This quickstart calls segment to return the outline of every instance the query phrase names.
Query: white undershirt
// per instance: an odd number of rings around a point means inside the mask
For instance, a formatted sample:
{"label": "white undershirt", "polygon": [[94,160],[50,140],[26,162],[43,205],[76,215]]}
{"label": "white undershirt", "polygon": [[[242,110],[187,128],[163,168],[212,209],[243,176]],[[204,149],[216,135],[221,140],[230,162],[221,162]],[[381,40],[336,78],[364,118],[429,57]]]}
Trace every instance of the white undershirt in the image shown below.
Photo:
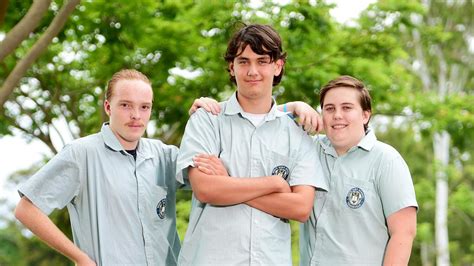
{"label": "white undershirt", "polygon": [[241,112],[242,116],[247,119],[256,127],[257,127],[262,124],[266,115],[268,114],[264,113],[266,114],[256,114],[244,112]]}

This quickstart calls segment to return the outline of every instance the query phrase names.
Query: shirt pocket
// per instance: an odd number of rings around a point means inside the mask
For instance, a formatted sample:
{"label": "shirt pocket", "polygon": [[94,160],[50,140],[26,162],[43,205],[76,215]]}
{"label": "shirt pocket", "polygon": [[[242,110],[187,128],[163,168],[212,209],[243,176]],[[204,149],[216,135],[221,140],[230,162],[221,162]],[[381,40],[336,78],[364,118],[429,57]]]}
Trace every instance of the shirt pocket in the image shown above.
{"label": "shirt pocket", "polygon": [[167,196],[167,187],[165,187],[154,185],[152,191],[152,206],[153,215],[154,219],[152,220],[156,223],[160,223],[170,218],[171,217],[170,212],[169,204],[171,204]]}
{"label": "shirt pocket", "polygon": [[359,216],[362,215],[370,209],[371,200],[374,196],[374,184],[370,181],[363,180],[351,178],[347,178],[343,178],[343,184],[339,193],[340,201],[341,199],[345,211],[349,214],[355,215]]}
{"label": "shirt pocket", "polygon": [[294,167],[295,161],[292,157],[287,156],[277,153],[278,152],[269,151],[265,164],[266,164],[266,171],[265,175],[269,176],[272,175],[278,175],[280,176],[288,182],[290,182],[291,178],[291,174]]}

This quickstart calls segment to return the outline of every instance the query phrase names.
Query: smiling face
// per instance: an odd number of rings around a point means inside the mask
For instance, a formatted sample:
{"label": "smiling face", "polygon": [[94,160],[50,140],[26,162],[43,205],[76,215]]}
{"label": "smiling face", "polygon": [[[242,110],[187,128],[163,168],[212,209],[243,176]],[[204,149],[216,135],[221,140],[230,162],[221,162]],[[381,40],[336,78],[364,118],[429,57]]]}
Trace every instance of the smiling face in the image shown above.
{"label": "smiling face", "polygon": [[361,94],[356,88],[342,87],[334,87],[327,91],[324,97],[322,112],[324,127],[327,136],[338,154],[341,155],[345,154],[349,149],[358,144],[365,134],[364,124],[367,124],[370,118],[371,112],[362,110],[361,103],[360,104]]}
{"label": "smiling face", "polygon": [[109,124],[110,128],[117,138],[125,150],[132,150],[136,148],[139,140],[145,132],[147,124],[150,119],[153,95],[151,85],[141,80],[134,80],[122,79],[115,83],[113,89],[113,94],[104,103],[104,108],[109,118]]}
{"label": "smiling face", "polygon": [[283,62],[282,60],[272,61],[269,55],[262,55],[255,53],[248,44],[245,48],[229,65],[230,74],[235,77],[237,87],[239,102],[242,100],[253,100],[264,99],[271,102],[272,86],[274,77],[279,75],[281,72]]}

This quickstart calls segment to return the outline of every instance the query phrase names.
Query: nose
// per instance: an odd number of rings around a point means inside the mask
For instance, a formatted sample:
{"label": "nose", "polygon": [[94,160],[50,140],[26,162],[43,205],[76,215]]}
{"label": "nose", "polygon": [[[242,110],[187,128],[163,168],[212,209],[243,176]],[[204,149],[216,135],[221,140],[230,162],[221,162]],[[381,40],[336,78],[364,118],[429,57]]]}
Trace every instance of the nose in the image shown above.
{"label": "nose", "polygon": [[140,113],[138,109],[139,108],[132,108],[131,112],[130,113],[130,118],[133,120],[139,120],[140,118]]}
{"label": "nose", "polygon": [[342,117],[342,111],[338,108],[336,108],[334,112],[334,114],[333,118],[336,119],[341,119]]}
{"label": "nose", "polygon": [[256,64],[251,63],[249,66],[247,74],[249,76],[254,76],[258,74],[257,68]]}

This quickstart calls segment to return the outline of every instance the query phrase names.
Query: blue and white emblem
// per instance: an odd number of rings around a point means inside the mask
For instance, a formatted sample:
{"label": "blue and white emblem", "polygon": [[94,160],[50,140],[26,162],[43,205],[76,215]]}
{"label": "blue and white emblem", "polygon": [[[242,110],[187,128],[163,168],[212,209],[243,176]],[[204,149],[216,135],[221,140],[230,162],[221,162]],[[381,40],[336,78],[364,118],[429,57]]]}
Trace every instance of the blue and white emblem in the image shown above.
{"label": "blue and white emblem", "polygon": [[355,209],[356,209],[362,206],[365,200],[365,196],[363,190],[357,187],[353,187],[355,188],[350,189],[346,197],[346,203],[350,208]]}
{"label": "blue and white emblem", "polygon": [[272,175],[277,175],[281,176],[284,180],[287,180],[289,176],[289,172],[290,172],[288,167],[283,165],[278,165],[280,166],[276,166],[272,171]]}
{"label": "blue and white emblem", "polygon": [[157,214],[160,219],[164,219],[165,218],[166,204],[166,198],[164,198],[160,200],[156,208],[156,210]]}

